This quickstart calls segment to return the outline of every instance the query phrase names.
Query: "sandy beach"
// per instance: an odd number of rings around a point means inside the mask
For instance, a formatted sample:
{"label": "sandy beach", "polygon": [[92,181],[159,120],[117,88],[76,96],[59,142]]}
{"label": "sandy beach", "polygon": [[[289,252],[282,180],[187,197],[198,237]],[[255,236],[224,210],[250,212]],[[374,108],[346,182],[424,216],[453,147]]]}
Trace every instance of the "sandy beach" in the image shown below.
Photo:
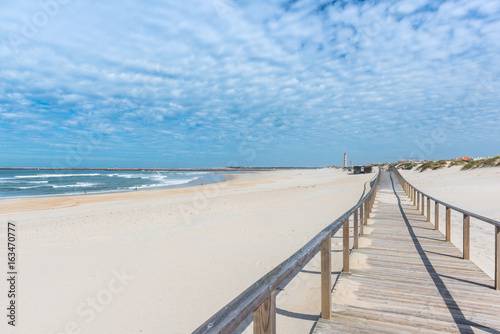
{"label": "sandy beach", "polygon": [[[5,242],[7,221],[16,223],[19,273],[18,292],[18,325],[14,330],[1,323],[3,333],[189,333],[259,278],[294,253],[323,228],[355,204],[363,194],[365,185],[375,174],[353,176],[336,169],[263,172],[229,176],[226,182],[192,187],[125,193],[64,197],[0,200],[1,237]],[[308,332],[320,313],[319,276],[319,261],[315,257],[277,296],[279,332],[296,333]],[[333,249],[341,248],[341,238],[333,237]],[[334,270],[339,270],[340,258],[334,258]],[[3,280],[1,288],[5,292],[8,284]],[[0,255],[6,259],[5,248]]]}
{"label": "sandy beach", "polygon": [[[466,170],[461,170],[461,167],[456,166],[448,168],[420,172],[412,170],[408,171],[400,170],[401,174],[413,185],[429,195],[461,208],[500,221],[500,208],[497,203],[500,195],[500,168],[494,167]],[[492,278],[494,274],[494,226],[471,218],[471,260],[477,264],[480,268]],[[452,226],[451,241],[462,251],[463,243],[462,214],[452,211]],[[445,235],[445,209],[440,207],[440,231]],[[434,208],[432,203],[431,208],[431,222],[434,223]]]}

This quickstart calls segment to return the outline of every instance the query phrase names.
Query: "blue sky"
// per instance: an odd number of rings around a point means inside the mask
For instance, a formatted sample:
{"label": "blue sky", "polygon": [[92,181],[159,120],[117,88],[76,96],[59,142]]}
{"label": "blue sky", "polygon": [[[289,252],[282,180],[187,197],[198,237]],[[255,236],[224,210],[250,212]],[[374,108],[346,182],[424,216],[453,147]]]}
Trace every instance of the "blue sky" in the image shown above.
{"label": "blue sky", "polygon": [[235,1],[227,0],[143,1],[20,0],[0,2],[0,166],[96,167],[208,167],[234,165],[247,166],[311,166],[342,165],[345,150],[354,164],[395,160],[388,157],[416,156],[424,159],[452,158],[458,156],[487,156],[500,154],[500,60],[500,2],[483,0],[431,1],[329,1],[307,0],[285,1]]}

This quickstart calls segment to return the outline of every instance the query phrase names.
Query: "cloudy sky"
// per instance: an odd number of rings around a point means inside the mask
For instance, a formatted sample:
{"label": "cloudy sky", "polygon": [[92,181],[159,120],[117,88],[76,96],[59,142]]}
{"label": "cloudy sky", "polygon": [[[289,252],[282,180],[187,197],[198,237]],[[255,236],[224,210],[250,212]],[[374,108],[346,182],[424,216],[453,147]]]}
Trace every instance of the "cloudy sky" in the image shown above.
{"label": "cloudy sky", "polygon": [[235,165],[246,166],[321,166],[342,164],[344,150],[354,163],[393,161],[408,156],[433,159],[500,154],[500,2],[483,0],[425,1],[225,0],[144,1],[19,0],[0,2],[0,166],[94,167],[205,167]]}

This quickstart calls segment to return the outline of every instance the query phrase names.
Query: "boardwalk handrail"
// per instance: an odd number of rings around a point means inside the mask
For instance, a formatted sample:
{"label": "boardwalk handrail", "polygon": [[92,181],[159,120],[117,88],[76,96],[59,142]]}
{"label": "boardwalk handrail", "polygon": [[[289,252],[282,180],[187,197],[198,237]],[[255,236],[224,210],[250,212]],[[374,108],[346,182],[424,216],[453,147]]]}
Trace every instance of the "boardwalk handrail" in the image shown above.
{"label": "boardwalk handrail", "polygon": [[451,210],[454,210],[463,214],[463,259],[470,259],[470,219],[471,217],[495,226],[495,289],[500,290],[500,221],[485,217],[442,201],[425,193],[408,182],[400,173],[396,167],[392,168],[401,185],[411,200],[421,211],[423,216],[425,204],[424,199],[427,198],[427,221],[430,222],[431,220],[430,214],[431,200],[434,201],[435,207],[435,229],[439,230],[439,204],[443,205],[446,209],[446,241],[451,241]]}
{"label": "boardwalk handrail", "polygon": [[321,274],[322,318],[330,320],[331,312],[331,236],[342,227],[344,228],[343,240],[344,248],[344,264],[343,271],[349,271],[349,218],[352,214],[354,218],[354,247],[357,248],[358,230],[357,224],[359,220],[361,235],[363,234],[363,227],[366,223],[374,203],[376,191],[380,178],[381,172],[379,168],[378,173],[370,182],[371,189],[358,203],[325,228],[306,244],[290,257],[265,275],[248,288],[195,330],[193,334],[230,333],[236,329],[247,317],[253,313],[254,325],[254,333],[276,333],[276,289],[307,261],[321,248]]}

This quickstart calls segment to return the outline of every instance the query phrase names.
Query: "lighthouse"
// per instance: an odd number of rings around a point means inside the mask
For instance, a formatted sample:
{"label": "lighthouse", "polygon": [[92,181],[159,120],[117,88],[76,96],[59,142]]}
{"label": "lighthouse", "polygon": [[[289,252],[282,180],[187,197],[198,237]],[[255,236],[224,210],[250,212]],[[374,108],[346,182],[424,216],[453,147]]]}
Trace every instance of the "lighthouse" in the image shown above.
{"label": "lighthouse", "polygon": [[344,168],[345,168],[349,167],[347,165],[347,154],[345,151],[344,156]]}

